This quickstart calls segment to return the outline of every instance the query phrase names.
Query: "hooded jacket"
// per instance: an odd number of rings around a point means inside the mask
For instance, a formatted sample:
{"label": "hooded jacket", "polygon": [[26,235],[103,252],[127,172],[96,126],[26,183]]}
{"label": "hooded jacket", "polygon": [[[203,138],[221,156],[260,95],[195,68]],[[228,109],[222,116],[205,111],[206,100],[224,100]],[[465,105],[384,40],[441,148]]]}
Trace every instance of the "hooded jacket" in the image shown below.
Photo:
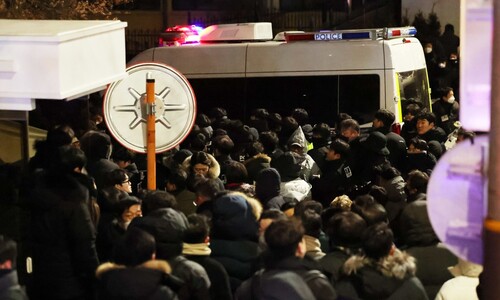
{"label": "hooded jacket", "polygon": [[244,163],[248,173],[248,178],[250,183],[254,182],[258,176],[259,172],[270,167],[271,158],[266,154],[262,153],[261,153],[247,159]]}
{"label": "hooded jacket", "polygon": [[372,300],[391,299],[426,300],[428,298],[423,286],[419,279],[415,277],[416,267],[415,259],[411,256],[402,251],[396,250],[394,254],[384,257],[377,261],[363,256],[356,255],[349,258],[345,263],[343,267],[343,272],[348,276],[342,278],[336,286],[339,295],[348,299],[374,299]]}
{"label": "hooded jacket", "polygon": [[[220,165],[217,161],[214,156],[208,153],[206,153],[210,161],[211,165],[208,172],[207,177],[211,179],[213,179],[218,178],[221,172]],[[187,173],[192,175],[191,164],[191,158],[194,156],[190,155],[192,156],[187,157],[182,164],[182,167]]]}
{"label": "hooded jacket", "polygon": [[273,208],[280,209],[285,202],[284,198],[280,194],[281,189],[280,185],[281,183],[281,179],[280,175],[276,169],[272,168],[262,170],[258,175],[255,185],[256,198],[257,197],[264,207],[264,209],[268,209]]}
{"label": "hooded jacket", "polygon": [[162,299],[167,300],[174,299],[178,299],[176,294],[167,286],[168,276],[171,272],[170,266],[166,261],[156,260],[152,260],[146,262],[139,266],[135,267],[128,267],[111,263],[107,263],[100,265],[96,272],[96,276],[99,280],[99,299],[120,299],[129,300],[136,299],[151,300]]}

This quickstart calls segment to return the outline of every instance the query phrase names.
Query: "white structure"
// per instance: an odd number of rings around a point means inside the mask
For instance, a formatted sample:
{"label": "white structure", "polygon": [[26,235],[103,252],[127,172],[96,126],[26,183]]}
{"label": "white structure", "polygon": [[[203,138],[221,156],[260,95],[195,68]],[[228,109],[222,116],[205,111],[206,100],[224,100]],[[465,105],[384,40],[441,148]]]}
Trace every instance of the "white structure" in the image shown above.
{"label": "white structure", "polygon": [[105,88],[107,84],[123,78],[126,74],[125,37],[124,29],[127,23],[118,21],[92,21],[26,20],[8,20],[2,19],[0,23],[0,110],[33,110],[35,106],[34,99],[70,99],[85,95]]}

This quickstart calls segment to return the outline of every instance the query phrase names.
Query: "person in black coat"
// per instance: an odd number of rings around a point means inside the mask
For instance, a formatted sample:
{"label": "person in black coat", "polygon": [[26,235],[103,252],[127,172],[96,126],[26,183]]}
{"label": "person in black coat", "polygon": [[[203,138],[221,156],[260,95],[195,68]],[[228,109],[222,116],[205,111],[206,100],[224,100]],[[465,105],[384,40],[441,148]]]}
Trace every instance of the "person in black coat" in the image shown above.
{"label": "person in black coat", "polygon": [[[264,255],[264,262],[265,268],[260,274],[264,276],[267,274],[292,272],[300,276],[307,285],[314,296],[314,299],[336,299],[337,295],[335,291],[324,274],[318,270],[311,269],[310,265],[304,261],[305,254],[304,229],[299,221],[292,219],[286,220],[277,220],[271,223],[265,232],[265,238],[268,248]],[[255,277],[244,282],[240,288],[236,292],[236,299],[247,299],[244,295],[252,294],[252,288]]]}
{"label": "person in black coat", "polygon": [[345,193],[349,187],[352,176],[352,173],[350,167],[347,162],[350,152],[350,148],[348,143],[339,139],[335,139],[330,145],[325,158],[323,174],[318,178],[312,180],[312,198],[321,203],[322,203],[323,207],[328,207],[334,198]]}
{"label": "person in black coat", "polygon": [[268,168],[260,171],[256,179],[255,187],[256,197],[260,202],[264,209],[272,209],[270,208],[280,209],[285,202],[285,200],[281,194],[280,196],[281,186],[280,188],[281,181],[281,177],[278,171],[274,168]]}
{"label": "person in black coat", "polygon": [[378,223],[367,228],[363,236],[362,248],[365,255],[355,255],[349,258],[344,264],[343,269],[344,275],[335,286],[340,296],[346,299],[396,299],[427,300],[428,298],[420,280],[415,276],[416,268],[415,259],[409,255],[395,248],[393,242],[393,235],[387,224],[383,223]]}
{"label": "person in black coat", "polygon": [[188,216],[189,225],[184,235],[183,254],[187,259],[197,262],[205,269],[210,280],[211,281],[210,292],[211,299],[229,300],[233,299],[229,279],[227,272],[222,264],[216,260],[210,257],[211,251],[209,244],[210,239],[209,234],[210,230],[207,217],[202,215],[192,214]]}
{"label": "person in black coat", "polygon": [[330,247],[331,251],[326,254],[320,261],[320,264],[324,273],[329,276],[330,280],[333,285],[338,281],[342,273],[342,267],[347,259],[351,256],[360,253],[362,239],[362,235],[367,226],[363,218],[355,213],[348,211],[335,214],[328,221],[326,231],[329,238]]}
{"label": "person in black coat", "polygon": [[114,250],[113,263],[110,262],[100,265],[96,272],[96,276],[99,281],[99,287],[98,300],[126,300],[130,299],[159,300],[171,300],[178,299],[172,289],[178,289],[181,282],[171,277],[171,266],[165,261],[155,259],[156,246],[154,237],[148,233],[137,228],[131,228],[117,243]]}
{"label": "person in black coat", "polygon": [[94,273],[98,265],[98,260],[95,245],[96,231],[92,222],[88,206],[89,196],[89,190],[72,175],[74,171],[72,162],[76,156],[83,156],[83,152],[79,149],[69,146],[62,146],[56,155],[60,158],[49,169],[34,173],[32,181],[29,185],[26,205],[30,213],[26,245],[30,249],[34,272],[32,274],[33,284],[30,288],[29,294],[31,299],[93,299],[93,283]]}
{"label": "person in black coat", "polygon": [[307,152],[316,163],[322,172],[324,172],[324,166],[326,158],[326,155],[328,151],[328,144],[330,143],[331,133],[330,127],[324,123],[319,124],[315,125],[312,131],[312,140],[314,148]]}
{"label": "person in black coat", "polygon": [[453,88],[449,87],[446,87],[439,90],[439,99],[433,103],[432,108],[433,112],[436,116],[436,125],[444,130],[448,134],[454,131],[457,127],[454,123],[458,121],[460,104],[456,101]]}
{"label": "person in black coat", "polygon": [[436,126],[436,117],[434,113],[428,112],[422,112],[415,118],[417,119],[416,128],[417,132],[417,136],[421,139],[425,140],[426,142],[433,141],[437,141],[440,143],[444,143],[447,138],[445,131],[441,128]]}
{"label": "person in black coat", "polygon": [[[184,214],[170,207],[160,207],[162,206],[147,211],[145,216],[141,218],[134,218],[128,228],[139,228],[144,230],[153,235],[156,241],[156,254],[157,258],[165,260],[169,263],[172,269],[172,274],[185,282],[186,287],[178,293],[180,299],[210,299],[209,293],[210,281],[204,268],[197,263],[186,259],[182,254],[183,240],[183,236],[188,224],[187,220]],[[172,205],[165,200],[166,206]],[[166,191],[165,196],[169,195]],[[147,203],[147,198],[144,202]],[[162,191],[155,191],[158,193]]]}
{"label": "person in black coat", "polygon": [[374,130],[378,131],[386,135],[387,141],[387,147],[390,153],[389,154],[388,159],[391,165],[399,169],[401,168],[404,162],[406,155],[406,143],[404,138],[400,135],[396,133],[391,131],[391,126],[395,120],[395,115],[390,111],[386,109],[379,109],[375,114],[373,122],[373,126]]}

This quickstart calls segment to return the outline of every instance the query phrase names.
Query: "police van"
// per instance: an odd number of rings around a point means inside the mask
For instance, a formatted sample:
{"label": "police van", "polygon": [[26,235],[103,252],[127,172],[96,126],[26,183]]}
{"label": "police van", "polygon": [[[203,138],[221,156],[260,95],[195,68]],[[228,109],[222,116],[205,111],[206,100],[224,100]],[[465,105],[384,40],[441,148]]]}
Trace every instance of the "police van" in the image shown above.
{"label": "police van", "polygon": [[411,98],[421,101],[423,106],[430,109],[431,102],[425,58],[421,44],[414,36],[417,31],[412,27],[312,32],[284,32],[273,36],[271,23],[245,23],[237,24],[213,25],[199,32],[199,41],[193,39],[193,32],[186,39],[181,30],[172,31],[172,39],[165,38],[161,42],[164,46],[146,50],[131,60],[130,64],[149,62],[162,63],[177,69],[188,79],[196,95],[198,111],[207,112],[210,108],[218,106],[226,108],[231,117],[247,117],[253,109],[263,107],[286,116],[296,107],[305,108],[312,119],[311,123],[325,122],[331,125],[339,113],[348,113],[362,124],[371,122],[376,111],[382,107],[395,112],[397,124],[402,122],[402,110],[405,106],[405,101]]}

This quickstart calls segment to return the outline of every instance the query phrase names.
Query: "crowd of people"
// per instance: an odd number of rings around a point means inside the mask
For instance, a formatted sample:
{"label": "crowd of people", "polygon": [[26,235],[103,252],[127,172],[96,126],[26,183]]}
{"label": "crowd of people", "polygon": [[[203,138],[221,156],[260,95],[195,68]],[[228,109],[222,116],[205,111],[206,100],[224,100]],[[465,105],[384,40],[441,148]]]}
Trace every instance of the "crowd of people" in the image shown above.
{"label": "crowd of people", "polygon": [[[122,147],[100,126],[77,137],[70,126],[62,125],[50,130],[45,141],[40,143],[24,177],[19,183],[19,204],[23,212],[17,273],[14,241],[0,238],[0,299],[6,293],[13,293],[12,299],[25,299],[24,286],[30,299],[433,299],[454,299],[453,281],[460,277],[474,278],[466,289],[474,297],[481,267],[458,259],[441,244],[432,227],[427,213],[426,189],[430,174],[440,156],[455,143],[473,137],[473,133],[456,127],[457,114],[453,107],[453,88],[443,90],[431,114],[417,101],[407,101],[404,110],[404,125],[399,135],[390,129],[396,118],[392,112],[382,108],[374,114],[373,127],[362,131],[358,122],[345,113],[337,116],[334,128],[324,123],[311,125],[306,109],[297,108],[285,117],[262,108],[254,110],[248,121],[233,119],[223,108],[217,107],[206,113],[199,113],[191,133],[179,146],[157,157],[156,178],[157,191],[146,190],[145,158]],[[455,265],[453,276],[447,269]]]}

